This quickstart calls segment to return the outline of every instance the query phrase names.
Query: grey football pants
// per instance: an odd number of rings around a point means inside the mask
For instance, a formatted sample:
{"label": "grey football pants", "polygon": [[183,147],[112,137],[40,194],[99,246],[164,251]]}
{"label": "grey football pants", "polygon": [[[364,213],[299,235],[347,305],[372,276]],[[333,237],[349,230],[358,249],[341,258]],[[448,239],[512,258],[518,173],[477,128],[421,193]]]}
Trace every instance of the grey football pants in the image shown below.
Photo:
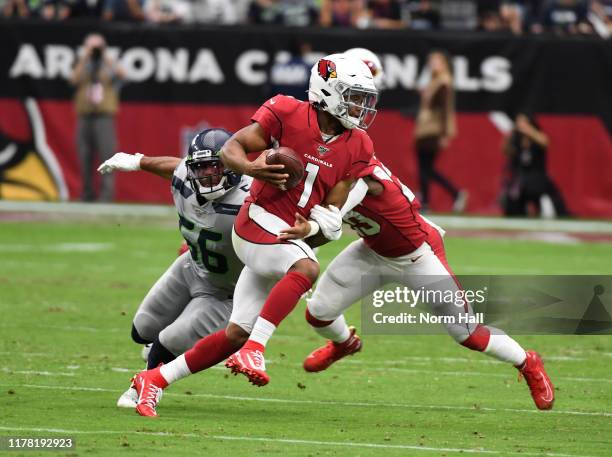
{"label": "grey football pants", "polygon": [[194,271],[190,263],[190,253],[186,252],[175,260],[168,270],[162,275],[150,290],[136,312],[133,323],[140,336],[145,340],[154,341],[157,336],[163,346],[175,355],[180,355],[195,344],[200,339],[225,327],[232,310],[232,300],[227,290],[222,290],[210,283],[207,279],[199,277]]}

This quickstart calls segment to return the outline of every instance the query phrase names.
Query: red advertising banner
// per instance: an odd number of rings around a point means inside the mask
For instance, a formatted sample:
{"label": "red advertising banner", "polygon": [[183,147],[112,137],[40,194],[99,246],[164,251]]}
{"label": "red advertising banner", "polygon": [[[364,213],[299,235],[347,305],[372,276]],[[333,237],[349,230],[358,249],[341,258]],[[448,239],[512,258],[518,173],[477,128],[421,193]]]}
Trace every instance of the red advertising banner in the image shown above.
{"label": "red advertising banner", "polygon": [[[37,200],[80,199],[81,179],[75,145],[75,130],[76,118],[71,101],[0,99],[0,150],[0,198]],[[605,126],[597,116],[556,114],[536,116],[544,132],[549,136],[548,171],[559,188],[572,214],[584,217],[612,217],[612,144]],[[212,126],[235,130],[247,124],[257,105],[180,104],[124,102],[117,120],[119,150],[126,152],[140,152],[149,155],[182,155],[191,136],[202,128]],[[438,168],[461,188],[468,190],[470,195],[467,213],[497,214],[501,212],[499,204],[506,158],[502,150],[503,134],[492,120],[490,113],[458,113],[458,135],[438,159]],[[417,162],[413,144],[413,118],[391,108],[381,110],[369,132],[374,141],[378,157],[417,194],[419,190]],[[171,203],[168,182],[144,173],[118,173],[116,180],[116,201],[126,202]],[[449,197],[433,184],[430,209],[437,211],[449,211],[452,203]]]}

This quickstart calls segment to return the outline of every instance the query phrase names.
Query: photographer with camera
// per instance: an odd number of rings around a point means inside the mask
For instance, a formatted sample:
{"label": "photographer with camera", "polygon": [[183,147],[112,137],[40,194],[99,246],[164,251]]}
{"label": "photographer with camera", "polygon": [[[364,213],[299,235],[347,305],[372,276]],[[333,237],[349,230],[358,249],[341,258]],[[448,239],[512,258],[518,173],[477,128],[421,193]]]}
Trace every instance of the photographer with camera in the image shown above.
{"label": "photographer with camera", "polygon": [[536,119],[520,112],[516,117],[514,129],[504,142],[503,149],[508,159],[506,170],[506,177],[502,194],[502,207],[506,216],[526,216],[536,212],[542,217],[569,216],[564,200],[556,185],[547,173],[546,155],[549,144],[549,137],[542,131]]}
{"label": "photographer with camera", "polygon": [[[93,182],[94,166],[94,157],[97,153],[100,163],[113,156],[117,149],[115,119],[119,106],[119,95],[120,83],[125,77],[125,72],[110,56],[107,52],[105,39],[99,34],[91,34],[84,40],[83,51],[73,71],[70,80],[76,89],[74,99],[77,116],[76,145],[81,164],[81,171],[83,184],[81,197],[83,201],[95,201],[95,194]],[[113,201],[114,185],[113,174],[103,176],[101,190],[99,196],[99,201]]]}

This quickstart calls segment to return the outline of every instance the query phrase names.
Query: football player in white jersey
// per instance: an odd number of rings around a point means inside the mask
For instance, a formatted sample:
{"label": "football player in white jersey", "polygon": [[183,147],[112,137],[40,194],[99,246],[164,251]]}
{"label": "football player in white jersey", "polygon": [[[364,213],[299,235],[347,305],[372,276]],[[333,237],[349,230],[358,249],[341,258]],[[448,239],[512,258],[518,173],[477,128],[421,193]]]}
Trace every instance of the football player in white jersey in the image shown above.
{"label": "football player in white jersey", "polygon": [[[200,339],[225,327],[232,310],[232,297],[237,279],[243,267],[232,246],[231,232],[235,217],[249,191],[252,178],[238,175],[225,169],[219,158],[221,147],[232,134],[222,129],[207,129],[196,135],[190,144],[187,157],[182,160],[176,157],[150,157],[139,154],[117,153],[97,169],[102,173],[143,170],[171,180],[171,189],[178,216],[181,233],[190,250],[180,255],[152,287],[140,305],[133,319],[132,339],[139,344],[152,343],[147,365],[150,369],[169,362],[190,348]],[[134,408],[138,399],[135,389],[131,386],[117,401],[119,407]]]}

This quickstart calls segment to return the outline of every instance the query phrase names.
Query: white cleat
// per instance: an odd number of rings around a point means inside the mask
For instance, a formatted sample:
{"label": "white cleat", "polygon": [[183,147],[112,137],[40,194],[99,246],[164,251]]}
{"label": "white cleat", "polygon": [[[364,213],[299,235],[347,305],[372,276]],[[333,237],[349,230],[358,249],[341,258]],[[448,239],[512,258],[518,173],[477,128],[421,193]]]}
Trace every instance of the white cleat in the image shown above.
{"label": "white cleat", "polygon": [[132,384],[129,389],[124,392],[119,398],[117,402],[117,407],[122,408],[129,408],[133,409],[136,408],[138,400],[138,394],[133,384]]}
{"label": "white cleat", "polygon": [[148,344],[144,345],[141,352],[141,356],[144,362],[148,362],[148,357],[152,346],[152,342]]}

